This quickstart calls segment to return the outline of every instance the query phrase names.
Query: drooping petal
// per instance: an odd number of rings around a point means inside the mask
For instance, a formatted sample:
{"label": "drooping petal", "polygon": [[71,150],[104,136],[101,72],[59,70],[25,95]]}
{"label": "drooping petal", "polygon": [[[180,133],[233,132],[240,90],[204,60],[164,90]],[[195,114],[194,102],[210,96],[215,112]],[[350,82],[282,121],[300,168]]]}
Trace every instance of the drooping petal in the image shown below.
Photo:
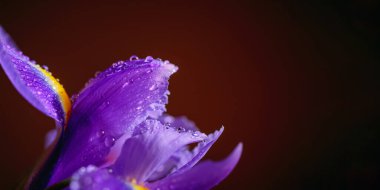
{"label": "drooping petal", "polygon": [[218,184],[229,175],[239,161],[242,151],[242,144],[240,143],[228,157],[224,160],[219,162],[207,161],[201,162],[197,165],[191,169],[181,173],[174,175],[169,176],[161,180],[147,185],[149,189],[172,190],[195,190],[193,189],[202,190],[206,190],[210,189]]}
{"label": "drooping petal", "polygon": [[98,166],[104,164],[111,147],[116,143],[121,136],[126,136],[131,135],[135,127],[149,117],[156,118],[160,116],[165,110],[165,104],[167,103],[168,87],[168,78],[178,69],[173,64],[149,57],[148,58],[115,63],[112,67],[101,73],[84,88],[74,102],[73,109],[65,136],[65,141],[60,160],[57,164],[57,168],[53,177],[51,183],[61,180],[69,176],[80,167],[92,164]]}
{"label": "drooping petal", "polygon": [[163,164],[178,150],[186,145],[204,140],[208,136],[199,133],[196,137],[192,131],[179,131],[176,129],[163,125],[158,120],[146,120],[137,130],[136,135],[126,140],[121,154],[113,167],[113,169],[116,175],[124,176],[127,178],[134,179],[139,183],[145,182],[156,169]]}
{"label": "drooping petal", "polygon": [[15,46],[8,34],[0,27],[0,63],[11,82],[21,95],[30,103],[40,111],[56,120],[59,126],[64,126],[69,114],[71,106],[70,100],[61,84],[46,70],[38,65],[20,52]]}
{"label": "drooping petal", "polygon": [[70,190],[107,190],[105,189],[112,190],[133,190],[134,188],[130,185],[126,183],[125,183],[120,179],[115,176],[111,175],[107,170],[103,169],[98,169],[97,167],[90,165],[90,166],[81,168],[72,176],[71,181],[69,187]]}

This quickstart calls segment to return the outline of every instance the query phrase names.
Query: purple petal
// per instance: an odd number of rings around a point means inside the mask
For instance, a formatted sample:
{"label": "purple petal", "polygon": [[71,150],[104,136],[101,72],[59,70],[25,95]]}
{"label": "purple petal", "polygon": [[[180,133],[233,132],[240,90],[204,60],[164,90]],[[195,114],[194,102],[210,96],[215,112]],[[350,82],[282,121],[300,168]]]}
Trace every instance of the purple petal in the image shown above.
{"label": "purple petal", "polygon": [[201,134],[194,136],[192,131],[179,131],[176,129],[163,125],[158,120],[146,120],[137,130],[136,135],[126,140],[121,154],[113,167],[115,174],[137,180],[137,182],[145,182],[150,177],[152,173],[168,160],[176,151],[189,144],[201,141],[208,137],[204,134]]}
{"label": "purple petal", "polygon": [[[178,151],[167,161],[150,177],[148,181],[156,181],[156,180],[164,177],[169,174],[173,175],[177,173],[183,172],[191,168],[200,161],[207,152],[211,147],[217,140],[223,132],[224,128],[222,127],[219,131],[215,131],[215,132],[209,135],[191,151],[186,147]],[[199,133],[197,130],[193,135]]]}
{"label": "purple petal", "polygon": [[[191,121],[184,116],[178,117],[174,117],[170,115],[166,114],[162,115],[158,119],[161,123],[169,126],[178,130],[189,130],[198,131],[198,129],[195,125],[195,123]],[[120,138],[111,149],[111,150],[107,157],[108,157],[110,161],[114,161],[116,160],[112,158],[117,158],[120,154],[122,148],[126,139],[127,139],[131,136],[128,134]],[[168,162],[165,167],[163,167],[161,172],[158,173],[163,173],[167,174],[169,172],[166,172],[170,170],[178,165],[174,163],[185,160],[179,158],[183,156],[179,154],[176,154],[171,157],[173,157]],[[190,156],[192,154],[186,149],[180,151],[182,152],[187,151]],[[110,162],[105,165],[108,166],[113,164],[113,162]],[[156,177],[154,177],[154,178],[158,177],[162,175],[157,173]]]}
{"label": "purple petal", "polygon": [[202,190],[207,190],[212,188],[218,184],[229,175],[239,161],[242,151],[242,144],[240,143],[228,157],[224,160],[219,162],[205,161],[200,163],[193,168],[182,173],[176,175],[172,175],[165,178],[161,180],[147,185],[149,189],[172,190],[195,190],[193,189]]}
{"label": "purple petal", "polygon": [[160,116],[165,110],[165,104],[167,103],[168,87],[168,79],[178,68],[170,63],[148,57],[146,60],[142,59],[115,63],[112,67],[101,73],[85,87],[74,102],[73,109],[64,141],[64,145],[59,163],[57,165],[57,169],[51,181],[51,183],[61,180],[69,176],[79,168],[90,164],[98,166],[107,163],[106,159],[111,147],[116,143],[121,136],[128,137],[131,135],[135,127],[149,117],[156,118]]}
{"label": "purple petal", "polygon": [[18,51],[8,34],[0,27],[0,63],[6,74],[14,86],[25,99],[40,111],[56,120],[60,126],[64,126],[71,108],[71,102],[62,86],[51,74],[51,73],[41,67]]}
{"label": "purple petal", "polygon": [[193,156],[192,152],[188,150],[188,147],[184,147],[174,153],[167,161],[156,169],[148,179],[147,181],[149,182],[156,181],[165,177],[178,169],[178,167],[182,166],[187,163],[187,162],[193,158]]}
{"label": "purple petal", "polygon": [[120,179],[115,177],[108,172],[107,170],[103,169],[99,169],[94,166],[89,165],[91,166],[81,168],[72,176],[69,188],[71,190],[103,190],[107,189],[112,190],[133,190],[132,186],[125,183]]}
{"label": "purple petal", "polygon": [[158,119],[158,120],[162,122],[164,124],[170,124],[170,126],[176,128],[180,128],[180,127],[185,129],[188,130],[198,131],[199,130],[196,126],[194,122],[190,120],[186,117],[185,116],[175,117],[172,116],[167,114],[165,114]]}
{"label": "purple petal", "polygon": [[0,42],[4,44],[6,44],[17,50],[18,50],[18,49],[15,43],[12,38],[11,38],[9,34],[7,34],[5,30],[0,26]]}
{"label": "purple petal", "polygon": [[[204,141],[200,143],[191,151],[192,157],[186,156],[185,158],[189,159],[187,160],[183,160],[177,167],[180,169],[175,170],[174,174],[177,173],[183,172],[191,168],[200,161],[211,147],[217,140],[223,132],[224,131],[224,127],[223,127],[218,131],[216,131],[208,136]],[[181,164],[184,163],[186,164]]]}

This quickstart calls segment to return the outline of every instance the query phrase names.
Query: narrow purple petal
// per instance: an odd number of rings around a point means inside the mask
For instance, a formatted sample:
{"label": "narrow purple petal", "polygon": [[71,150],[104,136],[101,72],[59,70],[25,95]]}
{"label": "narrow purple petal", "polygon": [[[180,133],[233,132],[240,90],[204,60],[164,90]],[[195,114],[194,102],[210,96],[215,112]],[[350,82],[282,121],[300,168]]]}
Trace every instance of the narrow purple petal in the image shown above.
{"label": "narrow purple petal", "polygon": [[15,46],[8,34],[0,27],[0,63],[6,74],[14,86],[25,99],[40,111],[56,120],[59,126],[64,126],[71,108],[71,103],[65,91],[62,86],[51,74],[51,73],[41,67],[20,52]]}
{"label": "narrow purple petal", "polygon": [[116,175],[124,176],[131,179],[135,179],[138,183],[145,182],[152,174],[152,173],[168,160],[176,151],[189,144],[198,142],[204,140],[207,136],[204,134],[199,134],[195,137],[192,131],[179,131],[176,129],[161,124],[161,122],[154,120],[146,120],[137,130],[136,135],[126,140],[122,150],[121,154],[113,167],[113,169]]}
{"label": "narrow purple petal", "polygon": [[229,175],[239,161],[242,151],[242,144],[240,143],[228,157],[224,160],[219,162],[207,161],[202,162],[197,165],[193,168],[182,173],[176,175],[172,175],[165,178],[161,180],[147,185],[149,189],[172,190],[207,190],[212,188],[218,184]]}
{"label": "narrow purple petal", "polygon": [[97,167],[90,165],[90,166],[81,168],[72,176],[69,188],[71,190],[107,190],[105,189],[112,190],[133,190],[132,186],[125,183],[120,179],[110,174],[107,170],[103,169],[98,169]]}
{"label": "narrow purple petal", "polygon": [[72,112],[67,129],[60,161],[57,164],[57,168],[51,182],[52,184],[69,176],[79,168],[90,164],[98,166],[102,165],[109,161],[106,158],[114,144],[123,136],[129,137],[132,133],[135,127],[148,118],[158,118],[165,110],[165,104],[167,103],[168,87],[168,79],[178,68],[167,61],[163,62],[159,59],[148,58],[115,63],[112,67],[97,75],[97,77],[89,82],[76,99],[74,103]]}
{"label": "narrow purple petal", "polygon": [[4,44],[6,44],[17,50],[18,48],[13,40],[7,32],[0,26],[0,42]]}

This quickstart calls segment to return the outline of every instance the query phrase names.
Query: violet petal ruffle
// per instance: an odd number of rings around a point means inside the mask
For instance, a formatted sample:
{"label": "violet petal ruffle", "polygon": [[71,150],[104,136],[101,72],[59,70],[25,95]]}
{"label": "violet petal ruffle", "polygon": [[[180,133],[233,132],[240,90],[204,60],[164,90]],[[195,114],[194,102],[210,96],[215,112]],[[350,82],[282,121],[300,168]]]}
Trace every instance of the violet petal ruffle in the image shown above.
{"label": "violet petal ruffle", "polygon": [[124,176],[127,178],[134,179],[139,183],[146,182],[148,178],[178,150],[189,144],[199,142],[203,140],[207,137],[205,134],[199,133],[195,136],[193,131],[180,131],[175,128],[172,128],[164,125],[160,122],[156,120],[147,120],[135,130],[134,136],[126,140],[119,157],[112,168],[115,174],[120,176]]}

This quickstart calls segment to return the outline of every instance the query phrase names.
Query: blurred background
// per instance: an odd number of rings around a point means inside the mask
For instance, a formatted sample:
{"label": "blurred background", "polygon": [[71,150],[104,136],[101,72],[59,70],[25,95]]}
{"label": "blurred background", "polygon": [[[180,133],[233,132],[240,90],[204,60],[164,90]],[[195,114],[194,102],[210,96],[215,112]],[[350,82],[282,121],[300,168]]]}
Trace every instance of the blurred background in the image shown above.
{"label": "blurred background", "polygon": [[[105,69],[114,62],[128,59],[131,55],[160,57],[178,65],[180,69],[170,80],[170,92],[168,111],[174,115],[187,115],[205,132],[211,132],[223,125],[226,131],[209,152],[207,158],[218,160],[229,154],[238,142],[244,142],[244,151],[240,162],[232,174],[215,189],[380,189],[380,120],[379,101],[380,2],[371,0],[287,1],[172,1],[67,1],[63,2],[0,0],[0,23],[11,35],[22,50],[39,64],[46,65],[63,84],[70,95],[77,93],[94,73]],[[0,148],[1,152],[0,189],[13,189],[26,176],[43,151],[43,143],[46,132],[54,127],[54,122],[29,105],[14,89],[2,70],[0,76],[0,122],[1,127]]]}

